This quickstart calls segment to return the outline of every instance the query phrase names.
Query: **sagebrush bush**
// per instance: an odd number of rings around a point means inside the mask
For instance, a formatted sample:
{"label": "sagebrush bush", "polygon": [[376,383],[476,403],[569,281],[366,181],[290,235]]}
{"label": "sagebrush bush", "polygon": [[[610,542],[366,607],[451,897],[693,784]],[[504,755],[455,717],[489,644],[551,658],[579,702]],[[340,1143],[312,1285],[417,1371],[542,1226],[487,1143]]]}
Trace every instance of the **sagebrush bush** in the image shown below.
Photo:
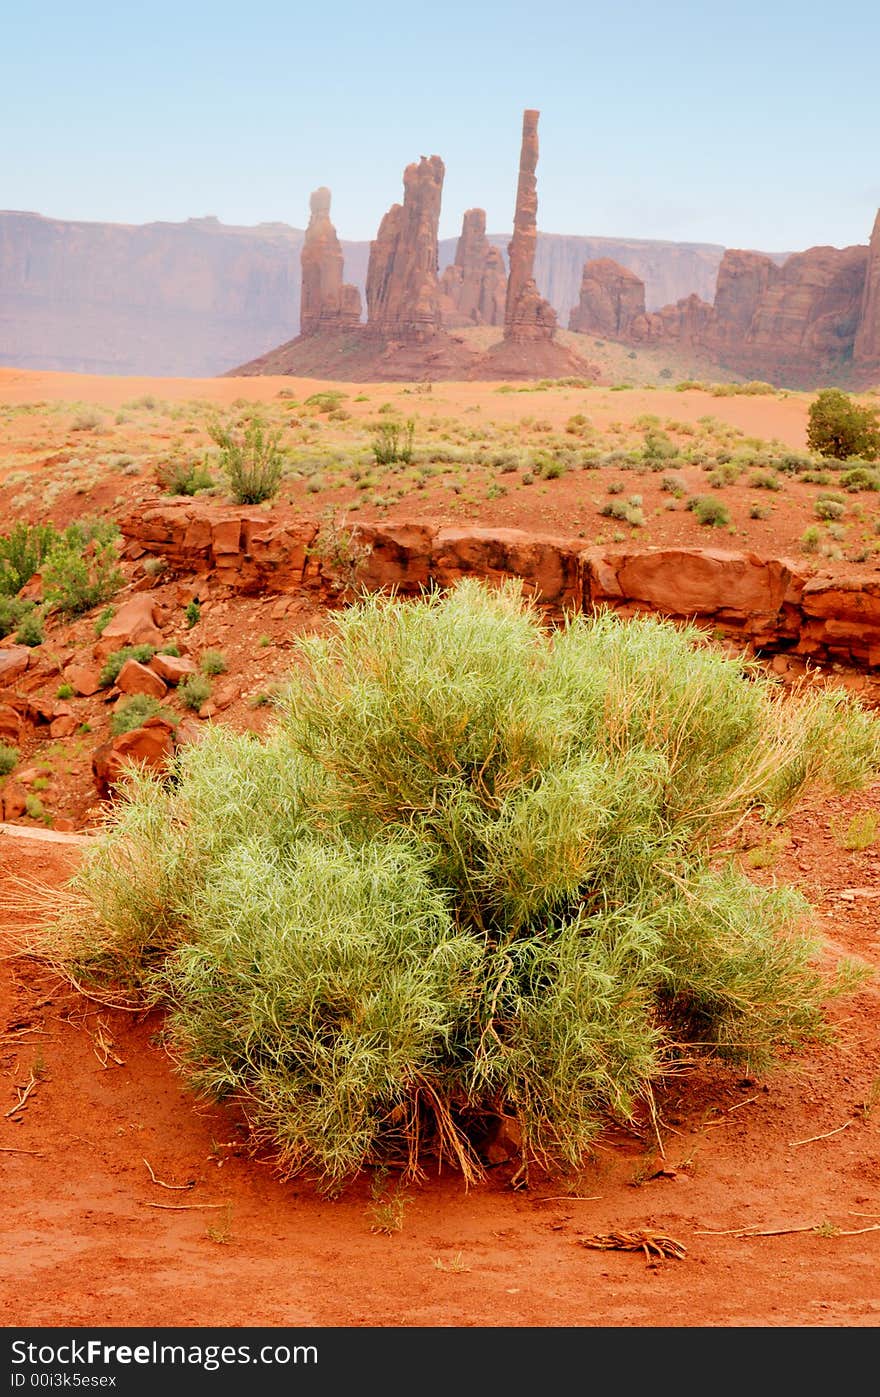
{"label": "sagebrush bush", "polygon": [[821,972],[802,928],[807,905],[794,889],[755,887],[723,852],[748,811],[779,820],[806,790],[821,784],[852,790],[880,768],[878,725],[845,691],[812,691],[793,701],[749,662],[724,657],[700,632],[657,620],[578,616],[550,635],[513,585],[494,591],[470,581],[417,603],[371,597],[334,616],[330,634],[300,638],[289,688],[278,700],[278,720],[265,739],[216,727],[178,753],[170,782],[134,775],[116,818],[75,879],[68,911],[55,928],[52,953],[77,977],[133,1002],[166,1005],[171,1049],[200,1090],[238,1099],[287,1172],[309,1171],[331,1189],[362,1166],[392,1161],[415,1173],[430,1155],[451,1158],[471,1179],[481,1173],[480,1143],[498,1117],[517,1117],[525,1163],[576,1166],[608,1115],[629,1119],[658,1078],[704,1051],[759,1068],[777,1049],[824,1035],[823,1002],[840,985]]}
{"label": "sagebrush bush", "polygon": [[240,504],[256,504],[274,498],[278,491],[283,473],[284,459],[280,449],[281,430],[269,428],[259,415],[253,414],[237,427],[214,422],[209,424],[208,430],[212,440],[220,447],[220,464],[228,478],[233,502]]}
{"label": "sagebrush bush", "polygon": [[699,524],[710,527],[724,527],[730,523],[730,514],[728,509],[720,500],[705,496],[695,496],[690,499],[687,508],[694,512]]}
{"label": "sagebrush bush", "polygon": [[154,646],[146,644],[132,646],[126,646],[110,653],[104,663],[99,676],[99,682],[102,687],[110,687],[115,683],[124,665],[130,658],[142,664],[148,664],[156,652]]}

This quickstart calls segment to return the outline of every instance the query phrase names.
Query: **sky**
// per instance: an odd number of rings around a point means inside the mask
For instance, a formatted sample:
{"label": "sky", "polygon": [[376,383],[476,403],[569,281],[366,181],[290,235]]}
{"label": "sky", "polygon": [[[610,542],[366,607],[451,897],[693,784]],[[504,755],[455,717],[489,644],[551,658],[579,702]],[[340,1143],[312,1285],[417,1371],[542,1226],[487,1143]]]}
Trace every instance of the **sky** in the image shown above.
{"label": "sky", "polygon": [[341,239],[370,239],[390,204],[402,198],[402,168],[421,155],[440,154],[446,166],[440,236],[457,235],[465,208],[483,206],[491,232],[508,233],[512,224],[523,108],[539,108],[538,227],[546,232],[704,242],[774,251],[867,242],[880,200],[880,3],[876,0],[665,0],[515,0],[445,4],[275,0],[155,0],[145,5],[89,0],[0,0],[0,208],[29,210],[57,218],[136,223],[213,215],[230,224],[307,223],[309,192],[322,183],[333,190],[332,216]]}

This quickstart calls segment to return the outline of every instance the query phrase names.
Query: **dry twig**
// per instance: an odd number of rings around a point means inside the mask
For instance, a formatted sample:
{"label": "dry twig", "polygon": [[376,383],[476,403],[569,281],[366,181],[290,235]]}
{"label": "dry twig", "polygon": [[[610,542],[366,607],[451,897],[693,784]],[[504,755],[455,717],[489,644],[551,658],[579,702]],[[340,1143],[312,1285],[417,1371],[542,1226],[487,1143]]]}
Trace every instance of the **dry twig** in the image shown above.
{"label": "dry twig", "polygon": [[32,1093],[39,1084],[40,1079],[32,1072],[30,1077],[23,1087],[16,1084],[16,1090],[19,1096],[18,1102],[3,1114],[5,1119],[17,1115],[25,1106]]}
{"label": "dry twig", "polygon": [[794,1147],[829,1138],[840,1133],[851,1125],[853,1121],[849,1120],[842,1125],[828,1132],[801,1140],[788,1142],[790,1147]]}
{"label": "dry twig", "polygon": [[665,1258],[683,1259],[687,1252],[683,1244],[672,1238],[646,1231],[634,1231],[632,1232],[618,1232],[581,1237],[577,1239],[578,1244],[587,1248],[606,1250],[640,1251],[644,1253],[647,1264],[653,1265]]}
{"label": "dry twig", "polygon": [[202,1210],[220,1209],[229,1205],[224,1204],[209,1204],[205,1203],[186,1205],[169,1205],[147,1201],[142,1201],[140,1205],[156,1209],[175,1211]]}
{"label": "dry twig", "polygon": [[185,1191],[195,1187],[195,1181],[191,1180],[184,1184],[180,1185],[170,1184],[158,1178],[148,1160],[144,1157],[143,1162],[147,1168],[153,1183],[166,1189],[171,1190],[180,1190]]}

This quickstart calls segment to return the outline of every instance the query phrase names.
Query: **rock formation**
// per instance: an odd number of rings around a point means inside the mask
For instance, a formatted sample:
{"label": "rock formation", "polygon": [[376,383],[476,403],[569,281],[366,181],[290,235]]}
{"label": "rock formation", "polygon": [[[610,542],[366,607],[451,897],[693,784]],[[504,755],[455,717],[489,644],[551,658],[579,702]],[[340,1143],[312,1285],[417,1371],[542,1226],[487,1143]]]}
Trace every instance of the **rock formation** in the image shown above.
{"label": "rock formation", "polygon": [[[831,377],[844,384],[866,382],[880,370],[880,214],[869,248],[858,245],[846,248],[816,247],[789,257],[781,264],[760,253],[728,249],[719,267],[714,305],[694,295],[650,313],[629,315],[628,308],[644,297],[643,284],[612,264],[586,263],[580,305],[571,313],[570,328],[632,344],[683,346],[741,375],[802,388],[817,387]],[[623,305],[623,277],[626,281],[626,301]]]}
{"label": "rock formation", "polygon": [[854,364],[861,370],[880,372],[880,211],[878,211],[869,247],[864,289],[853,352]]}
{"label": "rock formation", "polygon": [[539,294],[534,279],[534,266],[537,236],[537,189],[536,172],[539,150],[537,130],[539,114],[538,110],[528,109],[524,112],[519,174],[515,207],[513,236],[508,246],[509,269],[504,322],[504,338],[513,342],[552,340],[556,329],[556,311]]}
{"label": "rock formation", "polygon": [[410,343],[422,343],[435,337],[441,330],[440,289],[438,277],[438,228],[445,167],[441,158],[435,155],[407,166],[404,175],[404,203],[393,205],[382,221],[376,238],[371,245],[366,291],[369,329],[378,336]]}
{"label": "rock formation", "polygon": [[443,324],[452,327],[464,327],[476,325],[500,326],[504,320],[507,278],[501,251],[489,242],[486,235],[486,217],[484,209],[474,208],[465,212],[453,264],[446,268],[441,278],[441,291],[445,299],[443,310]]}
{"label": "rock formation", "polygon": [[346,328],[359,324],[361,317],[360,294],[357,287],[343,282],[343,252],[330,217],[331,191],[324,186],[312,193],[310,201],[310,220],[306,231],[301,257],[302,281],[300,335],[311,335],[321,331]]}
{"label": "rock formation", "polygon": [[627,338],[634,318],[645,315],[645,285],[635,274],[611,259],[605,258],[586,262],[583,269],[579,303],[569,316],[569,330],[615,339]]}

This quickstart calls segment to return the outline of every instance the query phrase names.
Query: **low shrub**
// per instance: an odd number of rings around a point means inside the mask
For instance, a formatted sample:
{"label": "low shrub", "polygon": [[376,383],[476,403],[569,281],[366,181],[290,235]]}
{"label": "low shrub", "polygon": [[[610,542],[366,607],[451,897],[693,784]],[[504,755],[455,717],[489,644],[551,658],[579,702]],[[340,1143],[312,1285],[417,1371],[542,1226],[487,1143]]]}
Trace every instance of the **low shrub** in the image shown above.
{"label": "low shrub", "polygon": [[413,460],[415,424],[414,419],[410,419],[404,424],[394,421],[380,423],[370,446],[376,463],[381,465],[398,463],[409,463]]}
{"label": "low shrub", "polygon": [[19,521],[14,524],[9,533],[0,537],[0,597],[13,597],[40,569],[44,559],[59,539],[58,531],[51,524],[32,525]]}
{"label": "low shrub", "polygon": [[35,648],[43,644],[45,640],[45,634],[42,617],[36,609],[28,613],[22,620],[16,633],[15,638],[16,643],[28,647]]}
{"label": "low shrub", "polygon": [[72,523],[51,547],[41,566],[44,599],[50,608],[56,608],[66,615],[78,615],[110,599],[122,584],[122,573],[118,566],[118,528],[110,522],[97,520]]}
{"label": "low shrub", "polygon": [[100,673],[99,680],[102,687],[110,687],[115,683],[122,668],[130,658],[142,664],[148,664],[156,652],[154,646],[147,644],[123,647],[116,651],[111,652],[105,661]]}
{"label": "low shrub", "polygon": [[194,496],[200,492],[213,489],[217,482],[205,463],[180,461],[163,464],[157,471],[157,476],[160,486],[165,492],[175,496]]}
{"label": "low shrub", "polygon": [[481,1176],[481,1143],[500,1117],[517,1119],[524,1165],[578,1166],[608,1117],[630,1121],[660,1079],[707,1052],[758,1070],[782,1050],[828,1036],[824,1001],[859,977],[846,967],[829,977],[805,932],[806,903],[794,888],[755,886],[724,853],[748,812],[777,821],[816,786],[855,789],[880,771],[877,721],[846,692],[823,689],[788,700],[757,666],[713,650],[702,633],[653,619],[576,616],[551,634],[517,589],[465,583],[417,603],[369,597],[333,616],[329,634],[297,638],[296,665],[266,738],[217,727],[178,753],[170,783],[145,773],[133,777],[111,824],[77,873],[68,909],[54,929],[50,953],[78,979],[130,1004],[165,1004],[171,1050],[196,1089],[239,1101],[286,1173],[309,1172],[330,1190],[363,1166],[392,1163],[412,1177],[430,1157],[455,1160],[468,1179]]}
{"label": "low shrub", "polygon": [[220,465],[227,476],[233,501],[239,504],[257,504],[273,498],[277,493],[282,479],[284,458],[280,450],[281,429],[271,430],[258,414],[253,414],[238,426],[224,425],[216,421],[209,424],[208,433],[220,449]]}
{"label": "low shrub", "polygon": [[160,713],[160,705],[157,699],[152,696],[144,694],[135,694],[121,702],[112,714],[110,721],[110,731],[112,736],[117,736],[140,727],[150,718]]}
{"label": "low shrub", "polygon": [[202,653],[199,664],[202,674],[208,676],[216,676],[224,673],[227,669],[226,658],[220,650],[209,649]]}
{"label": "low shrub", "polygon": [[177,691],[179,698],[185,707],[197,711],[209,700],[212,691],[211,684],[206,676],[198,674],[188,675],[179,685]]}
{"label": "low shrub", "polygon": [[11,745],[0,742],[0,778],[5,777],[13,771],[19,760],[19,749]]}
{"label": "low shrub", "polygon": [[704,496],[694,496],[688,503],[688,509],[693,511],[700,525],[712,527],[724,527],[730,523],[730,515],[726,506],[719,500]]}

